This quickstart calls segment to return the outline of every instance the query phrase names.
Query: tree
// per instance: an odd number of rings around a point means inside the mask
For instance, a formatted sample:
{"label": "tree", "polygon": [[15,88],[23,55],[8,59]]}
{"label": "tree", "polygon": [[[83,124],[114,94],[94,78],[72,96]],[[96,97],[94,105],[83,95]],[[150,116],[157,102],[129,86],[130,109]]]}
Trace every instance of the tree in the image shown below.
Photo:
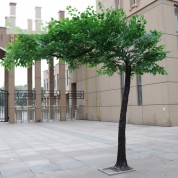
{"label": "tree", "polygon": [[110,76],[115,73],[125,72],[125,85],[120,113],[118,137],[118,147],[117,160],[115,165],[112,169],[116,171],[123,171],[131,169],[127,164],[126,153],[126,140],[125,136],[126,124],[126,117],[130,88],[131,78],[136,75],[142,75],[145,73],[150,73],[154,75],[159,74],[163,75],[166,74],[165,69],[158,64],[166,57],[166,53],[164,49],[164,46],[159,44],[161,37],[161,33],[155,30],[149,31],[145,30],[146,21],[143,16],[133,16],[128,20],[125,13],[122,9],[109,9],[103,10],[102,5],[100,4],[100,12],[95,12],[92,7],[88,7],[85,12],[80,13],[75,8],[67,7],[72,19],[66,18],[59,21],[52,19],[48,26],[47,32],[40,35],[21,35],[12,43],[7,48],[7,54],[3,61],[3,65],[10,69],[14,64],[20,66],[29,66],[36,60],[43,58],[49,60],[53,57],[59,58],[67,63],[71,69],[75,69],[81,65],[86,64],[90,67],[96,66],[99,64],[102,66],[98,72],[102,74],[106,74]]}

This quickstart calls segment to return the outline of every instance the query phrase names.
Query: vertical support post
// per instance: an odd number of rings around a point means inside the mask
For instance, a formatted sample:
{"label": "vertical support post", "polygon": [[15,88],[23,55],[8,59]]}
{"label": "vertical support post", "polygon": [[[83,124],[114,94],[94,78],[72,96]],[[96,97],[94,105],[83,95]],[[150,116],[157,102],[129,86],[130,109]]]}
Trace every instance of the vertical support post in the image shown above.
{"label": "vertical support post", "polygon": [[4,69],[4,78],[5,76],[4,83],[4,88],[7,92],[8,90],[8,84],[9,74],[8,70]]}
{"label": "vertical support post", "polygon": [[38,122],[42,121],[41,106],[41,61],[36,61],[35,64],[35,83],[36,97],[35,102],[36,106],[35,110],[36,108],[35,113],[35,121]]}
{"label": "vertical support post", "polygon": [[36,33],[40,33],[41,31],[41,7],[35,7],[35,29]]}
{"label": "vertical support post", "polygon": [[[27,82],[28,92],[32,92],[32,67],[28,68],[27,69]],[[33,102],[31,97],[28,97],[28,106],[34,105],[33,104]]]}
{"label": "vertical support post", "polygon": [[[41,104],[42,106],[41,99],[41,59],[40,61],[36,61],[35,64],[35,87],[36,93],[35,106],[36,104],[35,113],[35,120],[36,122],[40,122],[42,121],[42,117],[41,108],[42,110]],[[35,31],[36,33],[40,33],[41,29],[41,7],[35,7]]]}
{"label": "vertical support post", "polygon": [[28,110],[27,115],[28,113],[27,118],[28,116],[28,121],[32,120],[34,116],[33,117],[32,108],[33,103],[32,94],[32,67],[28,68],[27,69],[27,87],[28,93],[31,95],[28,97],[27,104]]}
{"label": "vertical support post", "polygon": [[60,87],[59,85],[61,94],[60,103],[60,108],[61,106],[60,111],[60,119],[61,121],[65,121],[66,119],[66,96],[65,92],[66,94],[65,83],[65,63],[61,63],[59,60],[59,77],[60,83],[59,81]]}
{"label": "vertical support post", "polygon": [[[65,78],[65,63],[61,63],[60,59],[59,62],[59,86],[61,95],[60,102],[60,119],[61,121],[65,121],[66,119],[66,96],[65,92],[66,94]],[[59,20],[64,18],[65,16],[65,11],[60,11],[58,12],[59,16]]]}
{"label": "vertical support post", "polygon": [[54,110],[52,108],[53,105],[55,105],[54,94],[54,65],[53,58],[52,61],[48,64],[48,68],[49,74],[48,72],[49,76],[49,90],[50,94],[49,99],[49,119],[55,118],[54,117],[54,112],[53,114]]}
{"label": "vertical support post", "polygon": [[32,19],[28,19],[27,22],[27,26],[28,32],[32,32],[33,28],[33,24]]}
{"label": "vertical support post", "polygon": [[10,13],[9,22],[11,27],[15,27],[16,25],[16,3],[12,3],[8,4],[10,5]]}
{"label": "vertical support post", "polygon": [[[34,117],[32,110],[33,101],[32,94],[32,87],[33,89],[32,82],[33,82],[32,78],[33,74],[31,73],[33,73],[32,66],[29,68],[27,68],[27,89],[30,95],[30,98],[29,96],[27,102],[28,110],[27,114],[28,120],[29,121],[35,118]],[[32,21],[32,19],[28,19],[27,22],[27,26],[28,32],[32,32],[33,28]]]}
{"label": "vertical support post", "polygon": [[[4,90],[8,92],[8,77],[9,77],[9,72],[8,72],[9,71],[4,68]],[[5,108],[6,111],[5,111],[5,117],[8,122],[8,97],[7,97],[7,101],[6,102],[7,102],[7,104],[4,106],[7,107],[7,108]],[[8,93],[7,93],[8,94]],[[7,111],[7,112],[6,112]]]}
{"label": "vertical support post", "polygon": [[13,68],[12,70],[8,72],[8,83],[7,85],[7,81],[5,81],[6,85],[6,87],[5,85],[6,88],[8,84],[8,89],[9,94],[8,101],[8,109],[9,123],[15,123],[16,119],[15,118],[15,101],[14,90],[15,86],[14,88],[15,84],[15,69]]}

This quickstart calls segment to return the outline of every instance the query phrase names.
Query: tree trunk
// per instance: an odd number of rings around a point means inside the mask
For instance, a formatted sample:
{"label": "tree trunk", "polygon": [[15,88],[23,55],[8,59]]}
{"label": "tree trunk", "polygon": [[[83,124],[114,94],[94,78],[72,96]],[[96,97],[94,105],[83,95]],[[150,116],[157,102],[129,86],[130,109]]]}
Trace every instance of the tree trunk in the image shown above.
{"label": "tree trunk", "polygon": [[130,67],[127,63],[126,65],[125,80],[125,86],[123,95],[122,100],[120,115],[119,125],[118,136],[118,145],[117,160],[115,165],[115,169],[124,170],[122,171],[127,170],[133,169],[128,166],[126,158],[126,140],[125,136],[126,122],[126,117],[128,101],[130,89],[131,77],[131,65]]}

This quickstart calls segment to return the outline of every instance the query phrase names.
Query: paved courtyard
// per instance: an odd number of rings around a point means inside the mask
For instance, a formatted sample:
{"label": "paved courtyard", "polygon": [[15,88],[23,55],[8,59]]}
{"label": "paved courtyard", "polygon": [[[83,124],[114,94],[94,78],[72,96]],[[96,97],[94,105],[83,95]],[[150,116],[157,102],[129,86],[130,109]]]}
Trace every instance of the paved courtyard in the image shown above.
{"label": "paved courtyard", "polygon": [[[114,165],[116,159],[117,149],[117,130],[118,124],[114,123],[89,121],[65,121],[67,122],[33,123],[26,124],[28,123],[10,125],[6,123],[0,123],[0,178],[101,178],[112,177],[98,171],[98,168],[103,168]],[[135,169],[136,171],[124,174],[111,176],[114,178],[178,178],[178,127],[155,127],[145,126],[127,125],[127,157],[129,165]]]}

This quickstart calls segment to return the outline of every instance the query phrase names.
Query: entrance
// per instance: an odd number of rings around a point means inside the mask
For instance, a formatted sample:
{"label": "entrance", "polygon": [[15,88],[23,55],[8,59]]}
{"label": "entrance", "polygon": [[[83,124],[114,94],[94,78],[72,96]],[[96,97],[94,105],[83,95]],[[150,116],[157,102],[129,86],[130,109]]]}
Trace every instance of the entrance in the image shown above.
{"label": "entrance", "polygon": [[8,92],[4,90],[0,90],[0,122],[8,122]]}
{"label": "entrance", "polygon": [[74,119],[72,118],[79,119],[83,119],[83,115],[84,105],[83,107],[82,102],[77,102],[78,99],[84,99],[84,91],[77,91],[77,87],[76,83],[71,83],[71,91],[68,91],[66,94],[67,104],[68,102],[67,109],[67,119]]}

